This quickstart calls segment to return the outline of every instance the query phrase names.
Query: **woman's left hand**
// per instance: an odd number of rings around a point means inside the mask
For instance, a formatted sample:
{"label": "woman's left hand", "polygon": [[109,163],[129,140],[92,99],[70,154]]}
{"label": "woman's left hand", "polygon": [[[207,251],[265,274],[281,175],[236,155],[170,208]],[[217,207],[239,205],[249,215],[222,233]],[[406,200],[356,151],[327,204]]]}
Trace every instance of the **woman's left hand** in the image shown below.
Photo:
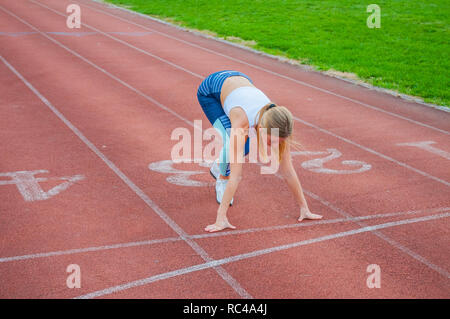
{"label": "woman's left hand", "polygon": [[321,219],[322,217],[322,215],[315,214],[311,213],[308,207],[302,207],[301,209],[300,216],[298,220],[300,222],[304,219],[310,219],[314,220]]}
{"label": "woman's left hand", "polygon": [[220,231],[227,228],[236,229],[236,227],[230,224],[227,218],[222,219],[218,220],[217,220],[215,224],[210,225],[205,228],[205,231],[210,232],[215,232]]}

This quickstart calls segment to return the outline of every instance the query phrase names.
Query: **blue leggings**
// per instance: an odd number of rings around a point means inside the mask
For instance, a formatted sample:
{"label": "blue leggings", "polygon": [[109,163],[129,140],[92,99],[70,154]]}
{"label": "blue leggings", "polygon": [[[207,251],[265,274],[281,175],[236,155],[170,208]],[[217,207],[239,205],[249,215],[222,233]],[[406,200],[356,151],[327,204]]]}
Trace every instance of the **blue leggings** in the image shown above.
{"label": "blue leggings", "polygon": [[[230,135],[231,123],[229,118],[224,111],[220,99],[221,88],[226,79],[231,76],[242,76],[247,78],[252,84],[252,80],[246,75],[237,71],[226,70],[213,73],[203,80],[198,89],[197,96],[199,102],[206,116],[215,129],[221,134],[223,145],[219,158],[219,165],[222,176],[229,176],[230,172],[229,155],[229,147],[230,143],[229,139]],[[249,139],[247,138],[245,146],[245,155],[249,154]]]}

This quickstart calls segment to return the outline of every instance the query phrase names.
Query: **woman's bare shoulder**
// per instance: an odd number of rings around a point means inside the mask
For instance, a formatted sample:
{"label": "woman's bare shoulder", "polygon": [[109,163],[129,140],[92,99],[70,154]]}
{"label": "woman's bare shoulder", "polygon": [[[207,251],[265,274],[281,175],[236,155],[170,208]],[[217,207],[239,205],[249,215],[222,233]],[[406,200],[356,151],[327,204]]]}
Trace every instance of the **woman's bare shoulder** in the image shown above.
{"label": "woman's bare shoulder", "polygon": [[229,115],[230,121],[232,125],[232,127],[237,128],[241,128],[248,129],[249,127],[249,122],[247,118],[247,116],[244,110],[240,106],[236,106],[231,109]]}

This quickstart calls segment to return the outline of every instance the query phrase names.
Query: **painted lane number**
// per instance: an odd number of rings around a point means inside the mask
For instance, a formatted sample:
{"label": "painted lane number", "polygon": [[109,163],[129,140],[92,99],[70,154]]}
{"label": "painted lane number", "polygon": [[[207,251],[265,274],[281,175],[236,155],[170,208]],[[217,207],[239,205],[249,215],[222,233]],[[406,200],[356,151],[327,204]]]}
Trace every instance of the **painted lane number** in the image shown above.
{"label": "painted lane number", "polygon": [[[82,175],[78,175],[63,177],[37,177],[34,175],[49,173],[49,170],[37,170],[33,171],[20,171],[4,173],[0,173],[0,185],[15,185],[25,201],[39,201],[46,200],[56,195],[65,190],[75,183],[86,178]],[[63,181],[59,184],[46,192],[39,185],[40,182],[52,181],[53,180]]]}
{"label": "painted lane number", "polygon": [[319,158],[314,159],[306,161],[301,164],[302,167],[308,170],[316,173],[331,174],[350,174],[361,173],[367,171],[371,169],[371,165],[364,162],[352,160],[341,161],[342,165],[350,167],[356,167],[353,169],[341,170],[337,170],[324,167],[324,164],[338,158],[343,154],[336,149],[327,149],[327,152],[320,152],[300,151],[290,152],[294,156],[298,155],[303,156],[325,155],[325,157]]}
{"label": "painted lane number", "polygon": [[[371,169],[371,165],[361,161],[350,160],[342,161],[341,164],[348,167],[349,169],[340,170],[332,169],[324,167],[325,164],[342,156],[342,153],[335,149],[328,149],[324,152],[299,151],[291,152],[292,156],[323,156],[315,159],[304,161],[301,165],[303,168],[316,173],[327,174],[349,174],[362,173]],[[164,161],[155,162],[148,165],[148,168],[153,171],[171,175],[166,179],[169,183],[181,186],[204,187],[214,185],[214,183],[203,182],[191,179],[191,177],[198,175],[205,174],[205,170],[183,170],[172,167],[175,163],[171,160],[162,160]],[[202,162],[197,165],[210,168],[210,163]]]}

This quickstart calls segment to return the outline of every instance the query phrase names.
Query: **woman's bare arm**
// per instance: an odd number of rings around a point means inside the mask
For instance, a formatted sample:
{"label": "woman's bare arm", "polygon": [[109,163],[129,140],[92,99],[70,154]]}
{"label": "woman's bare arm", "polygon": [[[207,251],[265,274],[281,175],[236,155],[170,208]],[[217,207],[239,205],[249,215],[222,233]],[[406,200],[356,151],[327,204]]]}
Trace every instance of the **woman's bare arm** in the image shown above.
{"label": "woman's bare arm", "polygon": [[280,172],[283,177],[288,185],[296,200],[300,207],[300,216],[298,220],[300,221],[304,219],[319,219],[323,217],[321,215],[313,214],[310,211],[303,192],[300,181],[294,168],[292,162],[290,151],[290,146],[288,142],[283,155],[282,153],[282,160],[280,163]]}
{"label": "woman's bare arm", "polygon": [[235,113],[230,112],[230,120],[232,124],[232,128],[230,132],[230,176],[220,205],[217,212],[217,216],[215,224],[210,225],[205,228],[206,231],[212,232],[221,230],[225,228],[236,228],[228,222],[227,211],[230,205],[230,203],[235,194],[242,176],[242,165],[244,161],[244,151],[246,138],[248,134],[248,122],[242,120],[242,116],[237,115],[239,111]]}

